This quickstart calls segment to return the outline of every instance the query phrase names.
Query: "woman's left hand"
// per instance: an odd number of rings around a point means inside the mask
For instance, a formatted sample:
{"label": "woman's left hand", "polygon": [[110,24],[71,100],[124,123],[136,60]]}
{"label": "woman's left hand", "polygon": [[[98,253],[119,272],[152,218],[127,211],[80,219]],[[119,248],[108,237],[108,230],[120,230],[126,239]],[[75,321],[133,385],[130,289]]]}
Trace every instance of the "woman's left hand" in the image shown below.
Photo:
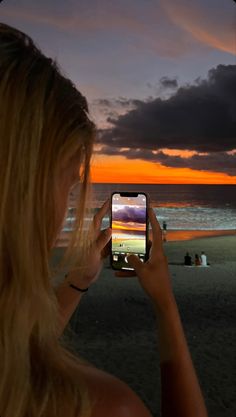
{"label": "woman's left hand", "polygon": [[67,275],[67,280],[74,285],[82,289],[89,287],[92,283],[96,281],[102,268],[103,264],[103,259],[108,255],[109,251],[108,245],[111,237],[111,229],[109,228],[101,231],[101,227],[103,218],[108,212],[110,205],[109,200],[107,200],[95,215],[93,219],[92,226],[94,240],[90,248],[88,255],[87,261],[87,265],[83,268],[77,268],[70,271]]}

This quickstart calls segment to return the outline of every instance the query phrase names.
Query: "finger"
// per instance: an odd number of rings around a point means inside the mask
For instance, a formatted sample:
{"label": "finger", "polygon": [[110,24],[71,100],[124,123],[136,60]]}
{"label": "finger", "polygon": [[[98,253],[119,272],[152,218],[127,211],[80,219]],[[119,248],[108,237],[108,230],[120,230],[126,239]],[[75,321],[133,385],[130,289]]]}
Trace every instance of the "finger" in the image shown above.
{"label": "finger", "polygon": [[147,258],[149,258],[150,257],[152,245],[152,241],[150,240],[148,240],[147,245]]}
{"label": "finger", "polygon": [[139,274],[140,273],[142,268],[143,268],[143,264],[137,256],[133,255],[128,255],[130,256],[127,256],[128,263],[133,269],[134,267],[134,269],[138,276]]}
{"label": "finger", "polygon": [[149,215],[149,218],[152,230],[152,246],[154,251],[156,251],[163,252],[162,239],[162,232],[158,221],[157,220],[156,216],[152,208],[151,207],[148,211]]}
{"label": "finger", "polygon": [[103,205],[94,216],[93,221],[94,228],[96,231],[100,230],[102,222],[103,217],[106,215],[109,209],[110,205],[110,201],[108,200],[107,199]]}
{"label": "finger", "polygon": [[102,252],[106,245],[107,245],[111,238],[111,234],[112,234],[111,228],[106,228],[108,229],[103,230],[100,232],[98,237],[96,241],[96,246],[100,253],[101,252]]}
{"label": "finger", "polygon": [[109,240],[109,241],[102,250],[101,253],[102,258],[106,258],[111,252],[111,240]]}

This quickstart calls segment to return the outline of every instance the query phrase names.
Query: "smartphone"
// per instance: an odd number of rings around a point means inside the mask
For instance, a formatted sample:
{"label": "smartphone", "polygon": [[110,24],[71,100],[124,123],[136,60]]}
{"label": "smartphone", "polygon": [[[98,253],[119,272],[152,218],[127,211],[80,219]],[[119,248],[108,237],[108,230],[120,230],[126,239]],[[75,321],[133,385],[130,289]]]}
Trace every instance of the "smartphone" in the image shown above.
{"label": "smartphone", "polygon": [[111,247],[111,267],[116,270],[134,270],[128,263],[127,256],[131,254],[136,254],[143,263],[147,260],[148,225],[148,197],[146,193],[142,192],[139,193],[135,192],[113,192],[111,198],[111,226],[112,230]]}

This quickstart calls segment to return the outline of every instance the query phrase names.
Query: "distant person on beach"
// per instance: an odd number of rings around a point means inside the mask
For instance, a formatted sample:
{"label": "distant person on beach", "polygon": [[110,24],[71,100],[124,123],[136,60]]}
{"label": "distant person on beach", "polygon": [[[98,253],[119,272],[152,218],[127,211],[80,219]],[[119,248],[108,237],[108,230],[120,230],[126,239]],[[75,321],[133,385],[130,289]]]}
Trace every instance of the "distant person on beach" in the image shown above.
{"label": "distant person on beach", "polygon": [[198,254],[195,254],[195,266],[200,266],[201,264],[201,260]]}
{"label": "distant person on beach", "polygon": [[162,238],[165,243],[167,240],[167,225],[166,221],[163,221],[162,234]]}
{"label": "distant person on beach", "polygon": [[201,254],[201,265],[205,267],[207,266],[207,257],[204,251],[202,251]]}
{"label": "distant person on beach", "polygon": [[[91,285],[97,281],[105,258],[109,253],[111,229],[101,230],[102,221],[110,210],[108,199],[91,220],[91,226],[87,227],[89,173],[91,156],[96,136],[96,128],[89,116],[87,100],[60,70],[54,60],[44,56],[27,35],[5,24],[0,24],[0,100],[1,106],[0,129],[0,187],[1,191],[0,214],[0,361],[1,365],[0,382],[0,416],[8,417],[152,417],[151,413],[141,399],[126,383],[70,352],[61,336],[72,315]],[[154,412],[165,417],[208,417],[204,401],[187,344],[172,287],[168,262],[163,250],[161,229],[153,211],[149,208],[149,216],[153,237],[149,260],[143,264],[134,254],[127,259],[135,271],[140,285],[152,303],[158,324],[158,336],[160,348],[160,361],[162,396],[161,412]],[[50,266],[52,251],[66,216],[69,196],[72,188],[80,186],[80,191],[77,195],[74,229],[62,265],[66,266],[68,271],[62,283],[55,289],[53,285],[53,272]]]}
{"label": "distant person on beach", "polygon": [[184,258],[184,265],[189,266],[193,265],[192,264],[192,259],[188,252],[187,252]]}

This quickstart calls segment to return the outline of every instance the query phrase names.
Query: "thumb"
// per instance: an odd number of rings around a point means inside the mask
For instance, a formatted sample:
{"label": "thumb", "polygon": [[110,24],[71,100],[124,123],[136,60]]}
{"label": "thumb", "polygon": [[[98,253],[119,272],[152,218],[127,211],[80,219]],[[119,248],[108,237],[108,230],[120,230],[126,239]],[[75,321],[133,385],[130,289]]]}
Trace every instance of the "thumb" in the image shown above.
{"label": "thumb", "polygon": [[143,264],[137,256],[133,255],[130,255],[127,257],[129,265],[133,268],[134,268],[134,269],[138,276],[139,275],[139,271],[140,273],[143,266]]}
{"label": "thumb", "polygon": [[101,252],[107,244],[109,241],[111,237],[111,232],[112,234],[111,228],[107,228],[107,229],[101,231],[99,234],[98,238],[96,240],[96,245],[99,251]]}

